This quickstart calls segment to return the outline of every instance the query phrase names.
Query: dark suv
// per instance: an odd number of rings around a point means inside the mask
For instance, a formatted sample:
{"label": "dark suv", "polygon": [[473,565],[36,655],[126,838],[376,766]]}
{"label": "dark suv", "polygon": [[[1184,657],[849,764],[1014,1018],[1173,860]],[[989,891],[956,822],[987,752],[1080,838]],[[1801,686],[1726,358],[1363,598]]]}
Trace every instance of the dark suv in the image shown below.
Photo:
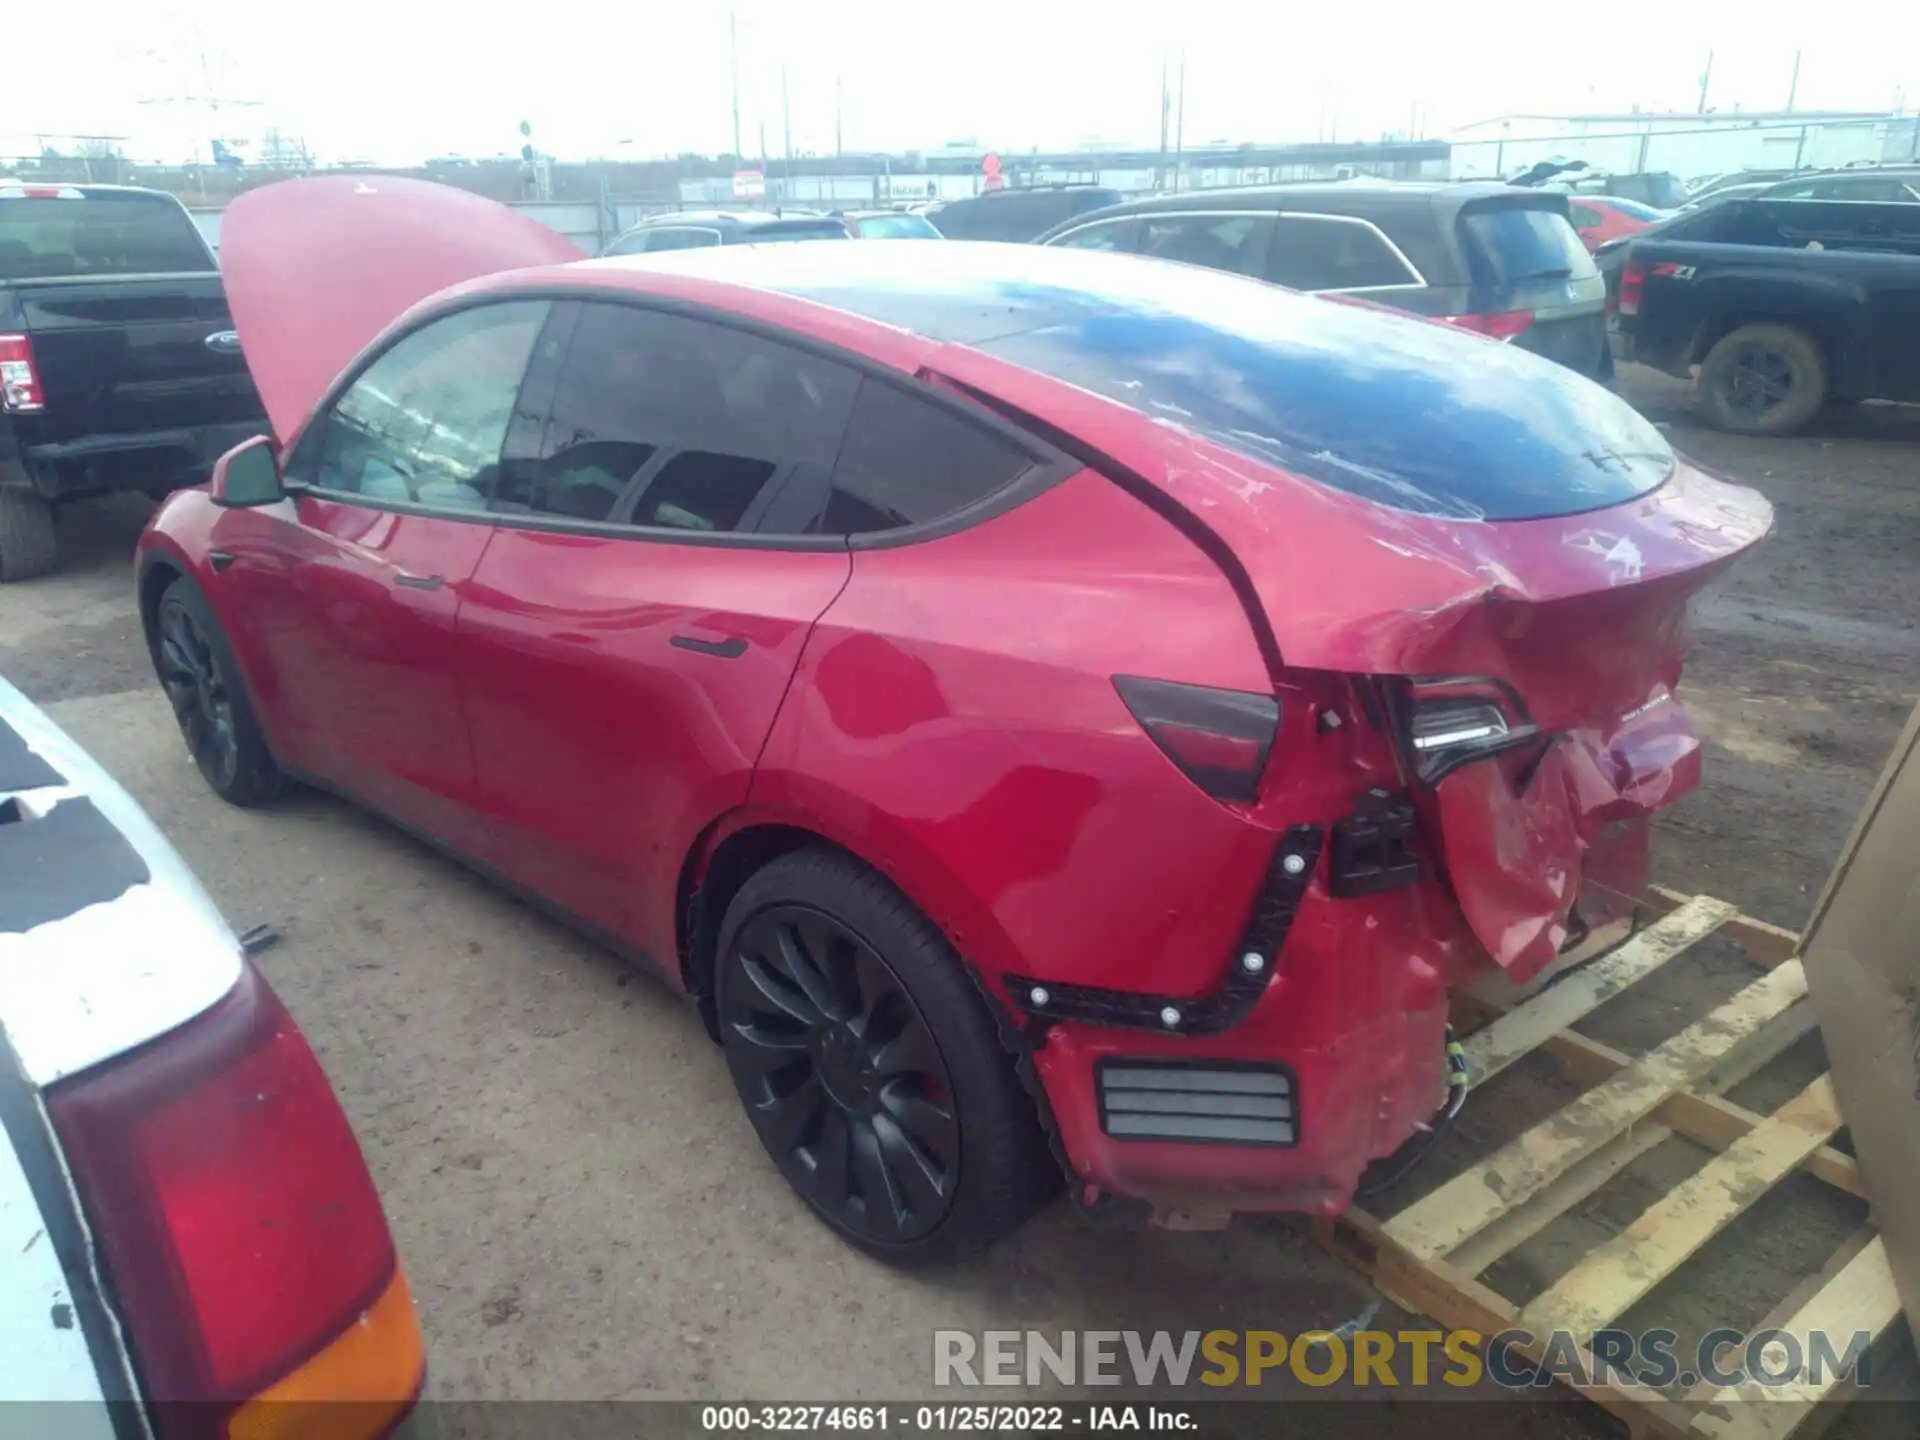
{"label": "dark suv", "polygon": [[1550,358],[1591,377],[1605,380],[1613,374],[1605,323],[1606,287],[1571,223],[1565,195],[1492,183],[1400,183],[1358,181],[1189,192],[1136,201],[1078,217],[1041,236],[1042,244],[1147,255],[1241,273],[1295,289],[1350,295],[1454,323]]}
{"label": "dark suv", "polygon": [[949,239],[1031,242],[1054,228],[1083,215],[1117,205],[1125,198],[1116,190],[1090,185],[1058,185],[1010,188],[948,203],[929,213],[927,217],[942,234]]}
{"label": "dark suv", "polygon": [[733,244],[822,239],[852,239],[851,228],[838,217],[816,215],[784,215],[774,212],[679,212],[647,217],[619,235],[601,252],[604,257]]}

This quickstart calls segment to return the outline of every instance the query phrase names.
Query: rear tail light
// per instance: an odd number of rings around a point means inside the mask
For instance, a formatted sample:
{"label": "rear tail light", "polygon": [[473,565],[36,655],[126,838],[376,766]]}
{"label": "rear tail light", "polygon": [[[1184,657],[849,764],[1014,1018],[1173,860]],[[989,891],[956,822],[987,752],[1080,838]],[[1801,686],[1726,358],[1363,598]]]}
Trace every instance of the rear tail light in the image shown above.
{"label": "rear tail light", "polygon": [[1526,330],[1534,323],[1535,315],[1532,311],[1519,310],[1515,311],[1442,317],[1451,325],[1501,341],[1511,340]]}
{"label": "rear tail light", "polygon": [[1113,680],[1119,694],[1149,737],[1188,778],[1216,800],[1253,802],[1281,719],[1279,702],[1270,695],[1211,688],[1118,675]]}
{"label": "rear tail light", "polygon": [[0,411],[13,414],[37,412],[44,408],[44,391],[36,370],[31,338],[24,334],[0,334]]}
{"label": "rear tail light", "polygon": [[1637,315],[1643,299],[1646,276],[1645,263],[1629,253],[1623,264],[1618,283],[1617,309],[1619,314],[1627,316]]}
{"label": "rear tail light", "polygon": [[209,1011],[153,1043],[50,1090],[48,1104],[120,1310],[161,1440],[208,1440],[275,1433],[296,1412],[277,1400],[353,1400],[329,1435],[384,1435],[412,1403],[425,1369],[419,1332],[376,1190],[348,1121],[310,1048],[267,984],[246,964],[234,989]]}
{"label": "rear tail light", "polygon": [[1540,731],[1529,722],[1517,698],[1501,684],[1476,679],[1446,679],[1409,682],[1403,704],[1402,738],[1414,771],[1426,784],[1435,784],[1462,765],[1527,746],[1538,740]]}

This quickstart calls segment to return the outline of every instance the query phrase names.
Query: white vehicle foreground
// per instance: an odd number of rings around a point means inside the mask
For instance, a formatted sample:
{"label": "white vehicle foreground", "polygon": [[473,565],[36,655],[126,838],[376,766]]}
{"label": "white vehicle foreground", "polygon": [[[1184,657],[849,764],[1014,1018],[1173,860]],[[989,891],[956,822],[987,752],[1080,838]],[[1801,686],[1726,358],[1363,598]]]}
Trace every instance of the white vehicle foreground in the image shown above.
{"label": "white vehicle foreground", "polygon": [[424,1352],[412,1302],[374,1185],[344,1112],[305,1040],[195,877],[133,799],[16,689],[0,679],[0,1404],[46,1402],[23,1432],[66,1440],[231,1437],[287,1433],[294,1404],[356,1401],[329,1411],[329,1437],[385,1436],[407,1417],[424,1379]]}

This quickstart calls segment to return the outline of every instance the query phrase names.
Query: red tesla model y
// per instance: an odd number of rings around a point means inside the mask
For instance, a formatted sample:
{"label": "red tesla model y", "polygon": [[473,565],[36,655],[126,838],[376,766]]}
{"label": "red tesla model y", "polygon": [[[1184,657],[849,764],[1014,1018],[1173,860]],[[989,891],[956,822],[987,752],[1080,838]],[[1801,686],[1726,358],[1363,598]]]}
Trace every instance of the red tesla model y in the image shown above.
{"label": "red tesla model y", "polygon": [[208,487],[173,496],[140,542],[139,602],[159,674],[208,783],[243,805],[299,780],[349,795],[661,968],[700,1004],[771,1158],[819,1217],[862,1248],[900,1262],[956,1257],[1010,1231],[1057,1185],[1171,1209],[1332,1211],[1434,1116],[1445,1088],[1447,987],[1489,966],[1524,981],[1643,883],[1649,815],[1696,783],[1700,747],[1676,698],[1688,599],[1769,527],[1763,499],[1698,471],[1610,393],[1526,352],[1429,322],[1161,261],[1008,245],[732,247],[602,261],[491,201],[413,181],[309,179],[247,193],[225,213],[222,260],[233,309],[274,433],[228,454]]}

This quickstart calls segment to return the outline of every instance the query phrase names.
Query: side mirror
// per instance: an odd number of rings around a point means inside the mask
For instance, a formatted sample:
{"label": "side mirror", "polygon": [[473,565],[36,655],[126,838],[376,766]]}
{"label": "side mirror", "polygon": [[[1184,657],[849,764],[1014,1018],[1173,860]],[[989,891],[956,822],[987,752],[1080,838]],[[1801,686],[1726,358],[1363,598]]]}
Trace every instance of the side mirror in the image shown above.
{"label": "side mirror", "polygon": [[285,495],[275,443],[271,436],[262,435],[251,438],[230,450],[215,463],[208,488],[215,503],[224,507],[240,508],[261,506],[279,502]]}

